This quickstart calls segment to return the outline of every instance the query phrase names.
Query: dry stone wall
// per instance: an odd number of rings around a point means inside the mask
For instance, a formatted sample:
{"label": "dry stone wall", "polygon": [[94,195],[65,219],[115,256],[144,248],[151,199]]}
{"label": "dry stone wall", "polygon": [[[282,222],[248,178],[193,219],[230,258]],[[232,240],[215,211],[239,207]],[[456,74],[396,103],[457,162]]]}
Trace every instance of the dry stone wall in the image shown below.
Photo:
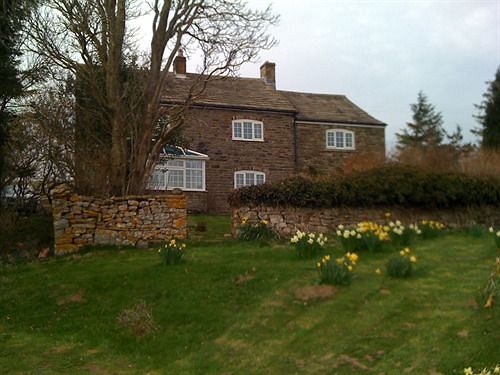
{"label": "dry stone wall", "polygon": [[58,255],[78,251],[83,245],[127,245],[145,247],[152,243],[164,241],[174,238],[185,238],[187,233],[187,221],[186,198],[181,192],[174,191],[171,195],[154,196],[150,195],[138,196],[113,197],[108,199],[103,199],[78,195],[73,193],[67,186],[61,185],[51,191],[52,207],[54,226],[55,253]]}
{"label": "dry stone wall", "polygon": [[395,207],[373,208],[336,208],[320,209],[284,207],[255,206],[257,207],[240,207],[232,210],[232,233],[235,237],[238,233],[238,228],[244,219],[250,223],[254,223],[265,219],[280,237],[287,237],[299,230],[303,231],[327,233],[335,230],[339,224],[350,225],[367,220],[381,223],[387,220],[385,214],[389,212],[394,220],[399,220],[405,223],[411,223],[422,220],[434,220],[442,222],[454,227],[460,227],[473,224],[494,225],[498,226],[500,222],[500,208],[487,206],[472,208],[448,209],[438,209],[430,210],[414,208]]}

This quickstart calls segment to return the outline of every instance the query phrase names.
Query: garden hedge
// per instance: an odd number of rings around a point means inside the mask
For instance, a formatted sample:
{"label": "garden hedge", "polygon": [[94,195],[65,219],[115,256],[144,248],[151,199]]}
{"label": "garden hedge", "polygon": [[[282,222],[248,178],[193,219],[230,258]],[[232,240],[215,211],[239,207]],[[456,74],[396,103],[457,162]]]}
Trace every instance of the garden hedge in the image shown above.
{"label": "garden hedge", "polygon": [[339,207],[362,207],[395,206],[437,208],[446,208],[488,205],[500,207],[500,177],[487,177],[473,176],[457,173],[450,173],[428,172],[417,168],[397,165],[390,165],[366,171],[356,172],[344,176],[319,179],[315,179],[299,176],[287,179],[277,183],[252,186],[239,189],[232,193],[228,199],[232,207],[263,205],[272,206],[286,206],[320,208]]}

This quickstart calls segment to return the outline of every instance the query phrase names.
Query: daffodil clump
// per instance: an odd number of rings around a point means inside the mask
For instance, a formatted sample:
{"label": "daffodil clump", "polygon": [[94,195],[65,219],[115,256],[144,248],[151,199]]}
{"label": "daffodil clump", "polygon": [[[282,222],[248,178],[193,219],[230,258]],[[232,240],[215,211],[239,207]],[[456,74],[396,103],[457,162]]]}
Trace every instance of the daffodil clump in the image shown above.
{"label": "daffodil clump", "polygon": [[326,255],[317,263],[317,267],[320,279],[320,283],[324,284],[343,285],[350,285],[352,281],[354,268],[358,260],[358,255],[354,253],[348,252],[343,256],[332,260],[330,255]]}
{"label": "daffodil clump", "polygon": [[295,234],[290,240],[290,242],[294,247],[296,249],[297,253],[300,258],[312,258],[320,253],[328,240],[326,236],[321,233],[318,234],[314,233],[308,233],[298,230]]}
{"label": "daffodil clump", "polygon": [[177,264],[181,261],[185,253],[186,249],[186,244],[182,242],[175,239],[172,239],[166,244],[162,247],[159,248],[158,252],[166,265],[170,265]]}
{"label": "daffodil clump", "polygon": [[439,237],[438,236],[442,233],[446,226],[443,223],[435,221],[429,220],[423,220],[418,223],[418,226],[421,232],[422,238],[426,239]]}
{"label": "daffodil clump", "polygon": [[392,277],[400,278],[404,278],[408,277],[412,274],[413,270],[413,264],[417,262],[416,256],[412,254],[411,249],[407,247],[399,251],[399,253],[392,256],[388,259],[386,266],[387,274]]}
{"label": "daffodil clump", "polygon": [[384,243],[390,239],[389,233],[389,228],[373,222],[366,221],[358,223],[355,227],[346,227],[343,225],[339,225],[336,232],[338,240],[339,240],[344,250],[352,250],[356,251],[365,250],[375,251],[380,249]]}
{"label": "daffodil clump", "polygon": [[493,235],[496,247],[496,248],[500,250],[500,230],[496,230],[492,227],[490,227],[489,230],[489,232]]}
{"label": "daffodil clump", "polygon": [[261,220],[255,223],[250,223],[246,217],[244,217],[239,228],[238,238],[245,241],[264,240],[270,240],[276,238],[276,234],[273,230],[269,224],[268,220]]}
{"label": "daffodil clump", "polygon": [[421,234],[422,232],[417,224],[413,224],[405,225],[398,220],[394,221],[390,221],[386,226],[385,224],[384,229],[388,229],[388,232],[392,243],[397,247],[406,247],[411,245],[413,241],[416,236]]}
{"label": "daffodil clump", "polygon": [[500,374],[500,366],[498,363],[495,367],[487,368],[483,368],[480,372],[476,372],[475,370],[470,367],[464,369],[463,371],[464,375],[493,375]]}
{"label": "daffodil clump", "polygon": [[497,257],[495,264],[490,275],[483,288],[481,288],[476,299],[479,305],[485,308],[491,308],[496,304],[500,304],[500,258]]}

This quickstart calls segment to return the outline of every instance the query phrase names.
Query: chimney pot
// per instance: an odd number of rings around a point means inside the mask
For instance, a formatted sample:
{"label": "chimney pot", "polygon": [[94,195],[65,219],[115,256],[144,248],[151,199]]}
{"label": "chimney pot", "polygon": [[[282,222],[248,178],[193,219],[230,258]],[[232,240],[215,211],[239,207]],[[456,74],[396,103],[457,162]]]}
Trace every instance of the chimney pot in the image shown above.
{"label": "chimney pot", "polygon": [[275,63],[274,63],[267,61],[260,67],[260,75],[261,79],[263,79],[265,83],[273,87],[274,88],[276,88],[275,71]]}
{"label": "chimney pot", "polygon": [[175,58],[174,60],[173,67],[174,73],[177,75],[185,75],[186,73],[186,57],[184,57],[182,49],[179,49],[178,54]]}

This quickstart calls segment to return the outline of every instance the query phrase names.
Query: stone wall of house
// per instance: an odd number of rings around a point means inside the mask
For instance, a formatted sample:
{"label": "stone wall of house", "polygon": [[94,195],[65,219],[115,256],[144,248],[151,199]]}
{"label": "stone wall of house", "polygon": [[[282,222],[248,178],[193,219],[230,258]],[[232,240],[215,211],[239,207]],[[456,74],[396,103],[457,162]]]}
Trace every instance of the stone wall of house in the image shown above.
{"label": "stone wall of house", "polygon": [[[346,125],[306,124],[297,122],[297,151],[298,171],[310,173],[326,174],[341,173],[355,169],[370,167],[384,161],[385,155],[385,131],[383,126],[373,127],[352,126]],[[330,129],[343,129],[353,131],[355,140],[355,150],[338,150],[326,148],[326,131]]]}
{"label": "stone wall of house", "polygon": [[[245,111],[233,109],[199,108],[193,108],[186,116],[185,123],[181,129],[183,137],[186,141],[189,148],[195,151],[207,154],[209,158],[206,163],[206,211],[213,213],[230,213],[231,210],[227,200],[228,196],[234,189],[234,172],[241,170],[252,170],[266,173],[266,182],[275,182],[295,174],[293,114],[261,111]],[[232,121],[237,119],[251,119],[263,122],[263,128],[264,142],[232,140]],[[197,197],[192,197],[193,205],[200,202]],[[188,195],[188,207],[191,205]]]}
{"label": "stone wall of house", "polygon": [[261,220],[266,220],[281,237],[287,237],[299,230],[326,233],[335,231],[339,224],[350,225],[367,220],[381,223],[387,220],[385,215],[389,211],[393,220],[399,220],[405,223],[412,223],[422,220],[432,220],[439,221],[451,226],[458,227],[475,224],[490,225],[500,225],[500,207],[488,207],[449,209],[437,209],[429,210],[413,208],[392,207],[378,208],[338,208],[318,209],[286,207],[255,206],[257,207],[243,207],[232,209],[232,230],[233,236],[237,235],[238,228],[244,218],[250,223],[255,223]]}
{"label": "stone wall of house", "polygon": [[60,185],[51,191],[55,249],[57,255],[78,251],[83,245],[127,245],[145,247],[152,243],[164,241],[174,238],[185,238],[187,233],[186,198],[179,190],[168,195],[156,196],[151,195],[116,197],[105,199],[83,196],[73,193],[66,185]]}

